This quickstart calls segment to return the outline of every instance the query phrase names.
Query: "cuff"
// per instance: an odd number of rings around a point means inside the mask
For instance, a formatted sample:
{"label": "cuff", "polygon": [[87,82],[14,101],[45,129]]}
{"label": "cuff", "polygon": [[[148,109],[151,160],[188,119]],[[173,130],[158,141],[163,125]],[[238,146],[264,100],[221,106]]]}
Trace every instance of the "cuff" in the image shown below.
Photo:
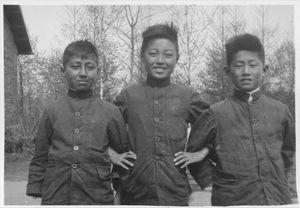
{"label": "cuff", "polygon": [[37,197],[41,197],[41,193],[42,187],[40,184],[27,184],[27,188],[26,193],[27,196]]}

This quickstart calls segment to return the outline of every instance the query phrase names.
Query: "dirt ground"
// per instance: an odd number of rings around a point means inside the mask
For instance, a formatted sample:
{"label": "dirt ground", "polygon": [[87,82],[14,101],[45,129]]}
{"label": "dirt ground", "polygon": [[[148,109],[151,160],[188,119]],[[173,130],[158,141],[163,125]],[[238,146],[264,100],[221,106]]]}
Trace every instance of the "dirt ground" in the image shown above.
{"label": "dirt ground", "polygon": [[[16,155],[5,155],[5,174],[4,185],[4,205],[40,205],[41,201],[40,199],[34,199],[31,197],[26,196],[26,188],[28,172],[29,162],[29,158],[25,159],[20,158]],[[193,191],[190,197],[189,204],[191,206],[210,206],[211,186],[204,190],[200,190],[196,182],[191,179],[190,181],[191,185]]]}

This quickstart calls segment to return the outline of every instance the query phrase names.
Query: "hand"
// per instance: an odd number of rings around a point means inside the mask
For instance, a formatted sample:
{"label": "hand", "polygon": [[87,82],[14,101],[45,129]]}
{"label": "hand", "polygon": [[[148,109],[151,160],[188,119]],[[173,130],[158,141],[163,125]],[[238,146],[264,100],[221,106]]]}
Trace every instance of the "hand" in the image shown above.
{"label": "hand", "polygon": [[135,161],[137,157],[136,158],[136,154],[131,151],[127,152],[124,153],[120,154],[119,154],[115,152],[112,154],[110,154],[110,157],[111,161],[114,165],[118,165],[122,167],[127,170],[128,170],[134,166],[133,160],[134,161]]}
{"label": "hand", "polygon": [[175,154],[175,159],[173,160],[176,166],[181,165],[180,168],[183,168],[190,164],[197,162],[199,162],[203,160],[206,156],[208,154],[209,150],[208,148],[203,148],[203,149],[197,152],[192,152],[194,153],[188,152],[184,152],[180,151]]}

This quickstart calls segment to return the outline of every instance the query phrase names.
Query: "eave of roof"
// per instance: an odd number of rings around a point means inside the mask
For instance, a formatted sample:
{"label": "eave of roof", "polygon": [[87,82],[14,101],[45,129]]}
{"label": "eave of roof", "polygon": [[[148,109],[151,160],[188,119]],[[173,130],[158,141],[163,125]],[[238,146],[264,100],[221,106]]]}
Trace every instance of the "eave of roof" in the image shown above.
{"label": "eave of roof", "polygon": [[18,54],[22,54],[27,55],[32,54],[32,49],[30,43],[28,34],[26,28],[21,9],[19,5],[4,5],[4,13],[7,19],[14,37],[14,40],[16,44],[18,52]]}

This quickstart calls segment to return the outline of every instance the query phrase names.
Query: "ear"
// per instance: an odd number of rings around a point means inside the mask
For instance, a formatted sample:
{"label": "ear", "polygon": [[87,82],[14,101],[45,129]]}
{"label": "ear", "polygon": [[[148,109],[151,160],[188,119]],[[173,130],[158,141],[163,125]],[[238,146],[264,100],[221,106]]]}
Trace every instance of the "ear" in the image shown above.
{"label": "ear", "polygon": [[265,65],[263,68],[263,71],[264,73],[268,71],[269,69],[269,65]]}
{"label": "ear", "polygon": [[65,71],[65,69],[62,65],[60,68],[62,73],[66,72]]}
{"label": "ear", "polygon": [[227,74],[225,75],[228,75],[230,71],[230,69],[226,64],[223,69],[225,70],[223,71]]}
{"label": "ear", "polygon": [[179,58],[180,58],[180,54],[177,54],[176,62],[178,62]]}

